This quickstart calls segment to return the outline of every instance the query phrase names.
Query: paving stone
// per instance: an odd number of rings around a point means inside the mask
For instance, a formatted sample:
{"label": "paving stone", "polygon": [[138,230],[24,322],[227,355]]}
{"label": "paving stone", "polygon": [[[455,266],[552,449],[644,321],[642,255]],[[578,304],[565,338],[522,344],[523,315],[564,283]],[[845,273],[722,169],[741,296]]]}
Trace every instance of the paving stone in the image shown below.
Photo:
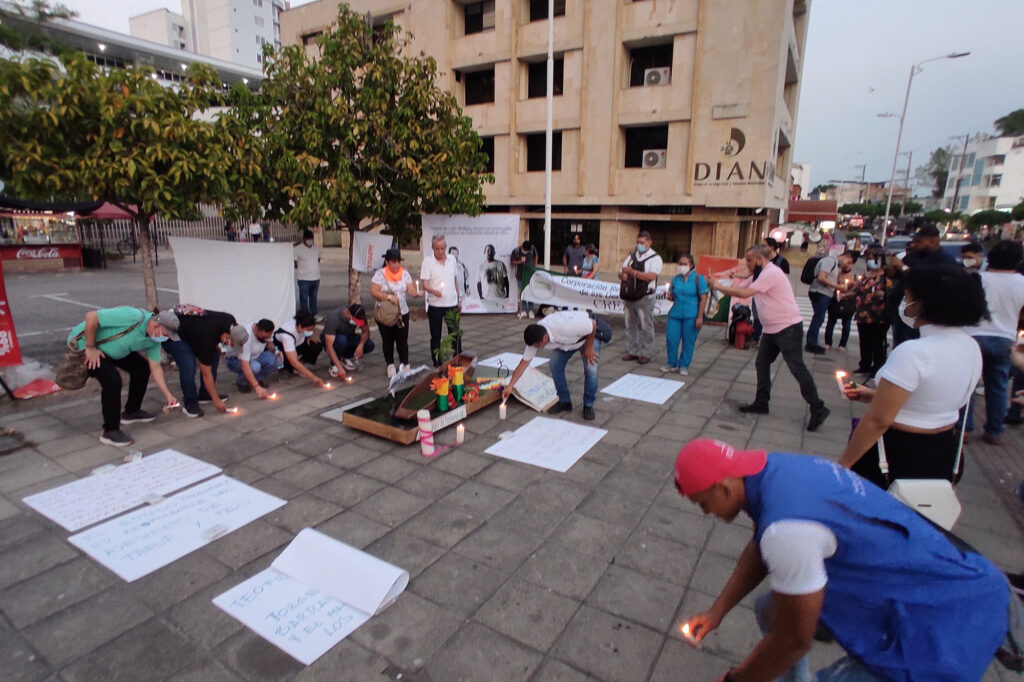
{"label": "paving stone", "polygon": [[217,661],[204,661],[200,659],[181,672],[169,678],[170,682],[241,682],[242,678],[227,669]]}
{"label": "paving stone", "polygon": [[288,504],[273,511],[265,517],[270,522],[294,534],[305,528],[314,526],[338,514],[342,509],[338,506],[311,494],[303,494],[289,501]]}
{"label": "paving stone", "polygon": [[130,589],[136,597],[147,604],[157,613],[187,598],[207,586],[230,574],[231,570],[210,556],[201,552],[193,552],[141,578],[130,585]]}
{"label": "paving stone", "polygon": [[[734,608],[722,621],[718,628],[702,640],[702,650],[728,660],[733,665],[743,660],[762,638],[757,626],[753,610],[741,604]],[[681,623],[694,615],[710,608],[714,601],[714,596],[691,589],[685,594],[674,623]],[[670,631],[672,638],[683,641],[682,636],[674,626]]]}
{"label": "paving stone", "polygon": [[526,504],[531,507],[539,507],[544,506],[553,508],[567,513],[573,510],[588,495],[588,487],[564,478],[559,474],[549,476],[545,476],[532,483],[521,492],[516,500],[518,504]]}
{"label": "paving stone", "polygon": [[6,472],[0,477],[0,493],[10,493],[14,491],[20,491],[28,486],[46,482],[53,482],[47,487],[53,487],[58,484],[57,479],[67,474],[66,470],[50,460],[36,456],[21,466]]}
{"label": "paving stone", "polygon": [[510,570],[524,561],[543,541],[547,534],[547,530],[517,529],[495,524],[486,523],[455,546],[454,551],[502,570]]}
{"label": "paving stone", "polygon": [[230,616],[212,603],[212,599],[243,582],[247,578],[234,574],[201,590],[196,594],[171,607],[164,616],[169,623],[189,640],[198,644],[206,650],[212,650],[229,637],[245,627],[241,622]]}
{"label": "paving stone", "polygon": [[474,454],[468,451],[464,451],[460,448],[453,452],[449,452],[434,460],[430,466],[439,470],[450,473],[463,478],[471,478],[491,464],[494,459],[489,456]]}
{"label": "paving stone", "polygon": [[405,492],[396,488],[389,487],[381,490],[353,507],[354,511],[391,526],[397,526],[427,506],[428,500]]}
{"label": "paving stone", "polygon": [[507,578],[508,572],[489,566],[482,562],[450,551],[443,556],[412,580],[410,589],[415,593],[443,607],[451,613],[467,617],[477,610],[499,587]]}
{"label": "paving stone", "polygon": [[473,481],[467,481],[440,500],[445,503],[456,507],[476,516],[487,519],[505,506],[515,496],[507,491]]}
{"label": "paving stone", "polygon": [[[310,665],[306,667],[293,678],[295,682],[324,682],[330,680],[353,680],[361,682],[376,682],[394,681],[395,677],[388,672],[391,666],[386,658],[359,645],[349,638],[339,643]],[[402,680],[409,680],[411,676],[403,675]]]}
{"label": "paving stone", "polygon": [[252,483],[252,486],[269,494],[282,499],[287,500],[297,497],[306,491],[301,488],[272,477],[266,477]]}
{"label": "paving stone", "polygon": [[680,678],[680,671],[707,671],[707,679],[713,679],[715,675],[724,674],[733,664],[728,660],[720,657],[704,649],[698,649],[683,641],[669,638],[657,660],[654,670],[650,678],[650,682],[677,682]]}
{"label": "paving stone", "polygon": [[431,659],[427,671],[433,679],[455,682],[491,679],[496,680],[526,680],[543,659],[541,655],[494,631],[476,624],[469,624],[459,630],[454,639]]}
{"label": "paving stone", "polygon": [[408,461],[389,454],[382,454],[357,469],[359,473],[385,483],[392,484],[413,473],[421,467]]}
{"label": "paving stone", "polygon": [[526,580],[513,578],[504,584],[498,591],[475,615],[475,619],[493,629],[539,651],[545,651],[550,647],[580,606],[579,602],[559,595],[549,588],[542,587]]}
{"label": "paving stone", "polygon": [[616,525],[577,513],[572,515],[556,530],[551,539],[555,543],[598,558],[608,563],[624,543],[628,533],[625,529]]}
{"label": "paving stone", "polygon": [[5,682],[32,682],[45,679],[52,674],[52,669],[33,649],[24,638],[13,633],[4,633],[0,640],[0,662],[2,662],[2,674]]}
{"label": "paving stone", "polygon": [[327,500],[343,507],[353,506],[365,500],[384,487],[382,482],[351,471],[311,490],[317,497]]}
{"label": "paving stone", "polygon": [[355,642],[383,656],[396,665],[409,670],[419,669],[439,650],[458,628],[461,620],[453,614],[406,590],[393,604],[351,635]]}
{"label": "paving stone", "polygon": [[198,653],[195,648],[173,631],[155,620],[150,620],[104,646],[98,648],[82,659],[62,670],[61,677],[68,682],[90,682],[94,680],[127,681],[164,680],[185,667]]}
{"label": "paving stone", "polygon": [[632,533],[621,551],[616,554],[616,565],[631,568],[652,577],[683,587],[688,584],[700,554],[699,549],[671,541],[642,531]]}
{"label": "paving stone", "polygon": [[17,628],[23,628],[93,595],[115,583],[115,579],[89,559],[78,558],[32,577],[0,592],[0,609]]}
{"label": "paving stone", "polygon": [[548,543],[535,552],[517,572],[517,575],[581,602],[588,595],[603,573],[607,563],[597,561],[592,557],[554,543]]}
{"label": "paving stone", "polygon": [[27,512],[0,521],[0,552],[4,552],[15,545],[19,544],[36,535],[48,531],[54,527],[33,512]]}
{"label": "paving stone", "polygon": [[714,524],[713,519],[702,515],[698,507],[688,502],[666,505],[660,504],[657,499],[646,512],[636,530],[701,549],[705,544]]}
{"label": "paving stone", "polygon": [[267,476],[283,470],[307,460],[304,456],[284,447],[276,447],[248,457],[244,461],[245,465],[261,472]]}
{"label": "paving stone", "polygon": [[315,526],[318,530],[351,546],[361,549],[391,531],[390,526],[385,525],[361,515],[353,511],[345,511]]}
{"label": "paving stone", "polygon": [[354,470],[379,456],[379,451],[375,450],[371,450],[351,443],[345,443],[337,446],[325,453],[321,453],[318,458],[323,459],[332,465],[351,470]]}
{"label": "paving stone", "polygon": [[282,650],[272,645],[248,629],[243,629],[229,638],[216,649],[214,654],[232,670],[247,680],[257,680],[269,682],[291,678],[305,667]]}
{"label": "paving stone", "polygon": [[279,548],[291,541],[294,535],[281,530],[265,520],[259,519],[227,535],[216,540],[202,550],[222,563],[232,568],[238,568],[265,554]]}
{"label": "paving stone", "polygon": [[[91,447],[79,449],[65,455],[57,457],[53,460],[63,469],[81,475],[86,475],[94,469],[107,464],[117,465],[122,463],[124,456],[123,452],[108,445],[101,444],[97,442]],[[136,438],[136,444],[131,445],[133,449],[141,449]]]}
{"label": "paving stone", "polygon": [[731,558],[737,559],[753,537],[752,533],[745,527],[731,524],[719,520],[715,522],[706,550]]}
{"label": "paving stone", "polygon": [[662,638],[660,634],[642,626],[584,605],[576,614],[550,652],[556,657],[593,676],[603,680],[629,682],[646,678],[661,648]]}
{"label": "paving stone", "polygon": [[22,542],[9,548],[0,555],[0,588],[5,588],[80,556],[77,551],[57,536],[49,533],[30,536]]}
{"label": "paving stone", "polygon": [[543,471],[537,467],[510,461],[497,461],[473,479],[480,483],[503,489],[512,492],[518,492],[543,475]]}
{"label": "paving stone", "polygon": [[412,536],[400,530],[394,530],[371,544],[366,548],[366,552],[380,559],[401,567],[409,573],[410,577],[418,576],[424,569],[435,561],[445,552],[443,548]]}
{"label": "paving stone", "polygon": [[594,678],[560,661],[550,658],[546,658],[530,681],[533,682],[585,682]]}
{"label": "paving stone", "polygon": [[606,569],[604,574],[586,600],[588,606],[595,607],[622,618],[627,618],[661,632],[669,628],[681,599],[682,589],[678,586],[622,566],[610,565]]}
{"label": "paving stone", "polygon": [[457,508],[441,503],[431,505],[401,526],[401,530],[412,535],[441,547],[448,548],[452,547],[484,522],[482,518],[474,516]]}
{"label": "paving stone", "polygon": [[395,483],[395,487],[417,496],[429,499],[435,499],[445,495],[463,483],[463,479],[458,476],[424,466],[423,465]]}

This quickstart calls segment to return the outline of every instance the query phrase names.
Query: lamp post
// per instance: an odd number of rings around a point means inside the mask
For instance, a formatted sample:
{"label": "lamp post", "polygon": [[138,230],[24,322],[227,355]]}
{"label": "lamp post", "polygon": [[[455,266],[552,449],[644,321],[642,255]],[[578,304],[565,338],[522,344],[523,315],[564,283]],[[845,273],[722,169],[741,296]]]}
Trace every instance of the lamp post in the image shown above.
{"label": "lamp post", "polygon": [[953,53],[924,60],[912,66],[910,71],[903,109],[899,119],[899,129],[890,180],[884,220],[883,224],[882,245],[884,246],[887,240],[888,230],[888,222],[890,213],[894,182],[900,151],[900,146],[910,92],[914,76],[921,71],[922,65],[929,62],[947,59],[954,59],[967,56],[971,53],[967,52]]}

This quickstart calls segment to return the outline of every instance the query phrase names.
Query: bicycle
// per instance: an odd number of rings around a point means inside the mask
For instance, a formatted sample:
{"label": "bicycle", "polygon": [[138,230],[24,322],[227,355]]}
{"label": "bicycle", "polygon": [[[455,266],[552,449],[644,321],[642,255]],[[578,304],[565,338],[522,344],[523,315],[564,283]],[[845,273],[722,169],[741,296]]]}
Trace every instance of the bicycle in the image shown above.
{"label": "bicycle", "polygon": [[138,252],[139,246],[134,234],[133,232],[130,236],[119,241],[116,246],[119,253],[125,256],[131,255],[133,256]]}

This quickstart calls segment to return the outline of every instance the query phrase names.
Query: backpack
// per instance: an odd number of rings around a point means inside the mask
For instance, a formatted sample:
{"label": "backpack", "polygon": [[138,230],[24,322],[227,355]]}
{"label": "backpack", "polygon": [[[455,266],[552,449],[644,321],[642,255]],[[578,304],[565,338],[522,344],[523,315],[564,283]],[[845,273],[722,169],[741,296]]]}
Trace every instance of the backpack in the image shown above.
{"label": "backpack", "polygon": [[[620,298],[625,301],[638,301],[644,298],[649,292],[649,282],[639,279],[632,275],[627,281],[620,283]],[[645,272],[645,261],[637,260],[635,253],[630,255],[631,261],[630,266],[636,271]]]}
{"label": "backpack", "polygon": [[804,265],[800,277],[800,281],[805,284],[812,284],[816,276],[815,270],[824,256],[815,256],[808,259]]}

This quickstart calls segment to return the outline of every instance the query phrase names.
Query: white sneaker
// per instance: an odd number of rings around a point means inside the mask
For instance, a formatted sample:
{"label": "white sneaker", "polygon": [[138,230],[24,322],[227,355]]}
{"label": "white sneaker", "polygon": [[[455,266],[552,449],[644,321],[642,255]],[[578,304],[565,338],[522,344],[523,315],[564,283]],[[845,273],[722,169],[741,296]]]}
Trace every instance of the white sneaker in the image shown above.
{"label": "white sneaker", "polygon": [[353,371],[357,369],[358,365],[353,359],[347,358],[342,359],[342,363],[345,369],[349,371]]}
{"label": "white sneaker", "polygon": [[387,375],[389,380],[393,378],[396,374],[396,368],[394,364],[389,364],[387,367]]}
{"label": "white sneaker", "polygon": [[407,372],[411,369],[409,365],[405,363],[401,363],[399,367],[399,372]]}
{"label": "white sneaker", "polygon": [[688,369],[686,368],[681,368],[683,367],[679,368],[678,373],[681,375],[687,376],[688,374]]}
{"label": "white sneaker", "polygon": [[535,313],[531,310],[528,314],[528,318],[532,320],[533,319],[535,319]]}
{"label": "white sneaker", "polygon": [[660,371],[663,372],[668,372],[675,371],[677,367],[667,364],[660,366]]}
{"label": "white sneaker", "polygon": [[329,370],[329,373],[331,377],[337,377],[339,373],[338,369],[336,366],[332,365]]}
{"label": "white sneaker", "polygon": [[523,319],[526,315],[525,313],[521,311],[516,314],[517,319]]}

